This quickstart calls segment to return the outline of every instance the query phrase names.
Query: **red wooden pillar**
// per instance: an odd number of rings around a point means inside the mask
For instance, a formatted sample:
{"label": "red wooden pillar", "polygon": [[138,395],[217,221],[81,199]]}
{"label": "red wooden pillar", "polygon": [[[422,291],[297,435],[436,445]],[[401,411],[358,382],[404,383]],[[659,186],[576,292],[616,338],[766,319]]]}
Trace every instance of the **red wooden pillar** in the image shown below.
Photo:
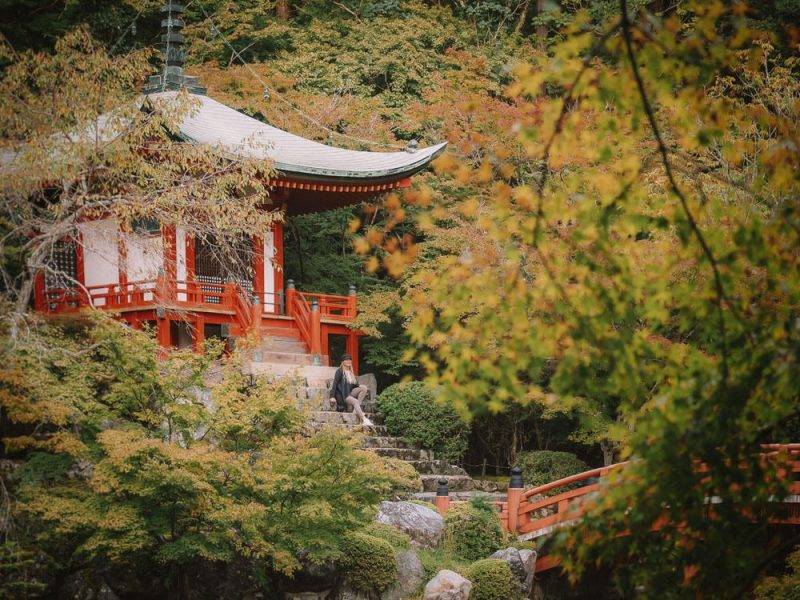
{"label": "red wooden pillar", "polygon": [[293,303],[297,293],[295,287],[293,280],[289,279],[287,285],[286,291],[286,295],[285,314],[288,316],[292,316],[293,312]]}
{"label": "red wooden pillar", "polygon": [[[166,315],[162,317],[158,315],[157,320],[157,341],[160,347],[164,349],[171,347],[171,323],[169,318]],[[163,310],[159,308],[159,312]]]}
{"label": "red wooden pillar", "polygon": [[450,504],[448,481],[446,478],[441,478],[438,482],[437,492],[434,500],[434,504],[440,514],[444,516],[447,511],[448,511]]}
{"label": "red wooden pillar", "polygon": [[314,355],[315,359],[321,355],[321,348],[322,344],[321,335],[321,314],[318,302],[316,298],[314,298],[311,303],[311,329],[310,333],[311,341],[311,354]]}
{"label": "red wooden pillar", "polygon": [[[273,245],[275,250],[274,263],[274,290],[276,295],[284,289],[284,245],[283,241],[284,237],[284,227],[282,222],[275,222],[272,227],[273,237]],[[288,305],[288,297],[287,299],[287,307]]]}
{"label": "red wooden pillar", "polygon": [[252,263],[253,275],[253,293],[261,302],[265,302],[264,295],[265,288],[264,271],[265,263],[264,246],[264,242],[262,238],[258,236],[254,236],[252,240],[253,248],[253,259]]}
{"label": "red wooden pillar", "polygon": [[261,335],[262,304],[259,297],[257,296],[253,298],[251,309],[251,315],[250,319],[251,333],[256,340],[260,339]]}
{"label": "red wooden pillar", "polygon": [[195,277],[196,249],[196,236],[185,232],[185,263],[186,277],[187,281],[193,281]]}
{"label": "red wooden pillar", "polygon": [[35,275],[34,284],[34,306],[37,311],[44,312],[48,310],[49,308],[47,304],[46,294],[45,277],[44,273],[40,272]]}
{"label": "red wooden pillar", "polygon": [[516,533],[518,528],[519,520],[519,508],[521,503],[523,491],[523,482],[520,469],[517,466],[511,469],[511,476],[507,493],[508,521],[508,531],[512,533]]}
{"label": "red wooden pillar", "polygon": [[203,351],[202,350],[205,338],[204,334],[205,320],[202,315],[197,315],[195,321],[194,326],[193,345],[193,349],[197,352]]}
{"label": "red wooden pillar", "polygon": [[321,329],[321,352],[322,356],[328,357],[328,360],[330,360],[329,339],[329,334],[328,327],[322,324]]}
{"label": "red wooden pillar", "polygon": [[166,281],[169,286],[174,287],[177,277],[177,251],[176,230],[174,225],[169,225],[162,228],[162,234],[164,250],[164,263],[163,268]]}
{"label": "red wooden pillar", "polygon": [[356,286],[351,284],[349,287],[348,302],[348,316],[351,318],[355,318],[357,314],[357,299]]}
{"label": "red wooden pillar", "polygon": [[359,374],[359,359],[358,336],[357,332],[350,330],[347,335],[346,352],[351,355],[352,359],[354,373]]}

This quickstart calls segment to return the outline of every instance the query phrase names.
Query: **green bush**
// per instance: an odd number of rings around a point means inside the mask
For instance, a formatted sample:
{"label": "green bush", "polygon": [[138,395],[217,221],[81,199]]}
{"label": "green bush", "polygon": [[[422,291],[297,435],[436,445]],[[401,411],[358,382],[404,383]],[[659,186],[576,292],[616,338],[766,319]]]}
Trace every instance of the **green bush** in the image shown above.
{"label": "green bush", "polygon": [[[531,451],[518,454],[516,464],[521,469],[526,488],[539,486],[575,474],[583,472],[589,469],[588,465],[573,454],[567,452],[549,451]],[[580,484],[572,484],[559,489],[561,491],[575,487]]]}
{"label": "green bush", "polygon": [[400,550],[405,550],[409,548],[411,539],[408,535],[393,526],[373,521],[364,528],[362,532],[373,537],[386,541],[395,549]]}
{"label": "green bush", "polygon": [[499,516],[494,507],[477,498],[469,503],[455,504],[448,511],[445,518],[445,543],[447,548],[456,555],[468,560],[475,560],[483,558],[498,550],[502,546],[504,536]]}
{"label": "green bush", "polygon": [[509,600],[517,596],[518,587],[513,580],[513,575],[507,562],[503,560],[487,558],[474,563],[466,570],[465,577],[471,581],[473,585],[469,598],[473,600]]}
{"label": "green bush", "polygon": [[424,448],[433,450],[437,458],[448,460],[458,460],[466,450],[469,431],[469,424],[463,421],[452,407],[441,405],[435,401],[433,392],[421,382],[409,382],[390,385],[378,397],[377,406],[391,435],[402,436],[409,442],[419,444]]}
{"label": "green bush", "polygon": [[396,566],[394,549],[388,541],[362,532],[357,532],[346,535],[342,544],[342,557],[340,562],[344,575],[354,589],[368,593],[376,592],[380,593],[390,587],[396,580]]}

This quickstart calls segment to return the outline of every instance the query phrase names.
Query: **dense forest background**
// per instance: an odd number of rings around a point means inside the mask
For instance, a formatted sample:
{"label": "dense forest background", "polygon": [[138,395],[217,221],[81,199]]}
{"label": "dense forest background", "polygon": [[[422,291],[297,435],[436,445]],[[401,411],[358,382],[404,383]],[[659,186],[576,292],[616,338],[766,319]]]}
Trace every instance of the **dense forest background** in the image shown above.
{"label": "dense forest background", "polygon": [[[536,103],[519,102],[506,96],[516,62],[543,56],[549,47],[563,39],[559,31],[581,11],[589,10],[590,26],[598,32],[619,7],[615,0],[482,0],[472,1],[364,0],[320,1],[194,0],[187,3],[188,72],[199,76],[213,97],[266,122],[319,141],[358,149],[381,150],[403,148],[411,139],[423,146],[446,139],[456,160],[476,160],[486,148],[505,150],[516,165],[525,162],[525,151],[512,125],[536,117]],[[376,372],[381,390],[404,377],[415,379],[423,374],[415,358],[406,352],[411,345],[399,307],[409,288],[403,283],[443,254],[459,254],[464,246],[457,214],[448,209],[473,193],[472,187],[428,173],[417,177],[430,202],[441,206],[436,233],[422,233],[414,219],[415,206],[406,207],[411,217],[398,224],[393,222],[395,205],[354,206],[319,214],[288,218],[285,229],[286,278],[294,279],[300,289],[346,294],[350,283],[358,288],[361,314],[357,325],[371,335],[362,342],[362,372]],[[64,1],[2,0],[0,32],[16,50],[49,48],[66,32],[82,24],[114,54],[159,47],[160,0]],[[489,464],[489,472],[504,472],[521,449],[574,450],[590,464],[603,460],[599,448],[582,431],[570,410],[549,413],[540,407],[510,407],[507,411],[476,418],[464,462],[474,470]],[[390,253],[380,250],[367,262],[352,247],[365,229],[384,230],[388,224],[399,244],[410,235],[421,249],[410,271],[391,263]],[[786,43],[786,24],[800,21],[800,0],[775,0],[756,3],[747,15],[755,26],[773,31]],[[682,11],[682,2],[636,0],[630,5],[664,17]],[[149,58],[154,70],[160,67],[156,52]]]}
{"label": "dense forest background", "polygon": [[[797,569],[784,569],[783,560],[798,538],[776,536],[767,515],[788,492],[786,453],[762,445],[800,439],[798,400],[800,96],[800,0],[758,2],[669,0],[323,1],[187,0],[188,72],[199,77],[214,98],[263,121],[322,142],[358,149],[395,150],[447,140],[451,149],[407,191],[365,205],[286,220],[286,275],[308,290],[345,293],[351,283],[359,288],[359,328],[367,333],[362,367],[379,375],[384,414],[400,423],[397,432],[478,473],[503,474],[515,463],[526,468],[526,484],[629,458],[578,526],[554,537],[571,582],[605,567],[621,597],[746,597],[768,573],[766,599],[796,588]],[[263,165],[248,165],[197,189],[185,213],[170,174],[184,175],[183,156],[202,173],[225,171],[209,149],[177,149],[167,115],[134,113],[127,149],[155,143],[161,154],[86,147],[62,177],[100,171],[94,186],[64,185],[58,196],[50,194],[60,133],[129,101],[149,73],[159,71],[159,0],[58,1],[0,0],[3,143],[30,161],[6,184],[3,208],[3,364],[0,380],[4,453],[16,457],[0,490],[0,522],[6,534],[0,561],[23,575],[10,583],[59,590],[78,573],[124,575],[133,592],[189,597],[217,567],[228,581],[269,589],[298,568],[303,556],[322,562],[348,553],[371,519],[370,505],[412,486],[415,474],[366,453],[337,434],[305,437],[291,389],[247,379],[234,361],[213,391],[217,414],[185,400],[216,365],[213,342],[206,356],[177,352],[160,361],[154,340],[97,315],[45,321],[27,312],[25,289],[39,266],[28,258],[62,238],[85,199],[106,201],[108,189],[119,190],[135,211],[175,220],[194,214],[206,225],[218,205],[241,234],[264,224],[246,178],[263,182]],[[41,222],[54,232],[38,239]],[[47,582],[27,574],[48,572]]]}

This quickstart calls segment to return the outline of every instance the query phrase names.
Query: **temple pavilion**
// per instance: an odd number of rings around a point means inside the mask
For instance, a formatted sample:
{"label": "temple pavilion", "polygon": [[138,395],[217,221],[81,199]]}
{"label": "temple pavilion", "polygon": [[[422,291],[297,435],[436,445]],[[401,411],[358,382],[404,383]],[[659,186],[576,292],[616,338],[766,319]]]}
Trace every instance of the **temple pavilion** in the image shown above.
{"label": "temple pavilion", "polygon": [[[262,336],[293,337],[318,364],[327,365],[331,335],[345,336],[345,350],[352,355],[357,370],[359,332],[348,327],[358,311],[356,290],[352,287],[348,296],[337,296],[296,289],[291,280],[284,280],[283,224],[279,221],[261,235],[245,242],[244,254],[252,264],[246,275],[233,275],[208,239],[197,239],[182,228],[144,222],[125,232],[115,221],[101,219],[80,223],[77,239],[62,240],[54,252],[52,270],[67,275],[56,279],[40,274],[35,289],[35,309],[54,314],[89,307],[111,311],[135,329],[147,323],[155,329],[161,347],[197,347],[210,334],[232,340],[253,331]],[[143,92],[157,99],[171,96],[184,89],[197,100],[197,108],[180,124],[180,137],[187,143],[218,147],[233,155],[269,161],[276,174],[269,183],[272,203],[289,215],[315,213],[368,200],[389,191],[409,186],[411,176],[423,169],[446,147],[444,143],[421,149],[391,152],[354,151],[322,144],[271,126],[239,112],[209,97],[196,78],[184,74],[182,6],[169,1],[163,8],[161,39],[166,48],[164,72],[151,77]]]}

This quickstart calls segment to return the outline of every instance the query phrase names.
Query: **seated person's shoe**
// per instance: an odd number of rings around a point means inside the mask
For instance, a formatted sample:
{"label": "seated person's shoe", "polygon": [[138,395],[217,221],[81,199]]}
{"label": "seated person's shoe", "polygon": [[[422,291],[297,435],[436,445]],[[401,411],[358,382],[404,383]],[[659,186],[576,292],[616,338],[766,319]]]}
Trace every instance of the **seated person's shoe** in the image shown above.
{"label": "seated person's shoe", "polygon": [[362,423],[363,426],[368,427],[374,427],[374,425],[373,423],[368,417],[364,417]]}

